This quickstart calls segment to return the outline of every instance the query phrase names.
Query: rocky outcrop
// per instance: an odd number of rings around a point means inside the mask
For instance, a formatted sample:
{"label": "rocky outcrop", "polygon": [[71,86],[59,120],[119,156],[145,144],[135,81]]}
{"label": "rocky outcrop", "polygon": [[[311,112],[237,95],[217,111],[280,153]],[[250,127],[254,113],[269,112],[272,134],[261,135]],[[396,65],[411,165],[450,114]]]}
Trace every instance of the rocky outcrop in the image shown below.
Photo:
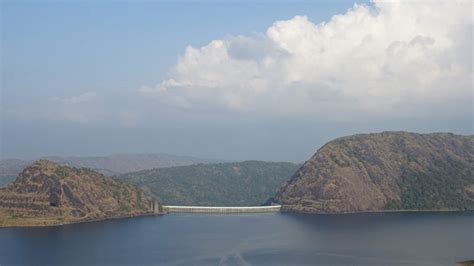
{"label": "rocky outcrop", "polygon": [[156,199],[146,196],[144,192],[131,184],[127,184],[86,168],[76,168],[64,166],[45,160],[39,160],[21,172],[14,183],[0,189],[0,226],[29,226],[61,224],[149,214],[159,213],[160,205]]}
{"label": "rocky outcrop", "polygon": [[474,136],[463,136],[445,133],[423,134],[400,132],[385,132],[374,134],[363,134],[340,138],[332,141],[320,148],[312,158],[306,162],[280,190],[275,197],[274,202],[282,205],[282,210],[313,213],[335,213],[392,210],[457,210],[474,209]]}

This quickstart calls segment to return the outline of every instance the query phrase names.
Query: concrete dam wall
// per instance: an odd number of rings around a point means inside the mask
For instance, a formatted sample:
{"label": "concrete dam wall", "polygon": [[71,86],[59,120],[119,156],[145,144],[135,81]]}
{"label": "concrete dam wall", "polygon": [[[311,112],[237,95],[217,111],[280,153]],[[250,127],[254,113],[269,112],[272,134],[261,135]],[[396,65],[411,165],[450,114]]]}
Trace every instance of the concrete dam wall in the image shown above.
{"label": "concrete dam wall", "polygon": [[274,205],[272,206],[260,206],[238,207],[218,207],[196,206],[163,206],[163,211],[171,213],[254,213],[275,212],[279,212],[281,208],[281,205]]}

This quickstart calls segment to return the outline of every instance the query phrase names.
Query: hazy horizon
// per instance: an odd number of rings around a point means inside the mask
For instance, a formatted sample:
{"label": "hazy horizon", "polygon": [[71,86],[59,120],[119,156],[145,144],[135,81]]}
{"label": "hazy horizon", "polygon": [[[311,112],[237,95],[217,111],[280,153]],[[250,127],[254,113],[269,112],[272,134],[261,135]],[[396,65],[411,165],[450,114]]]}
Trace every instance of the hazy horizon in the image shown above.
{"label": "hazy horizon", "polygon": [[[301,160],[290,160],[292,159],[284,160],[276,160],[261,158],[239,158],[233,159],[219,158],[205,157],[194,155],[173,153],[156,151],[144,152],[129,152],[119,151],[108,153],[109,152],[99,153],[86,153],[88,152],[70,154],[66,153],[60,154],[55,153],[47,154],[38,154],[25,157],[0,157],[0,160],[14,159],[27,160],[34,160],[46,157],[56,157],[54,156],[63,157],[105,157],[121,155],[167,155],[181,157],[190,157],[200,159],[205,159],[212,160],[218,162],[228,162],[249,161],[253,160],[264,161],[287,162],[297,163],[302,163],[309,159],[313,154],[327,142],[325,142],[320,145],[314,148],[313,152],[310,152],[307,157]],[[472,135],[472,132],[464,134],[460,133],[439,131],[427,132],[418,132],[406,131],[408,132],[425,134],[436,133],[452,133],[460,135]],[[353,134],[379,133],[384,131],[374,131],[372,132],[359,132]],[[345,136],[353,135],[352,133],[347,135],[343,135],[332,138],[334,139]],[[399,131],[397,130],[391,130],[394,131]],[[333,139],[327,140],[329,141]]]}

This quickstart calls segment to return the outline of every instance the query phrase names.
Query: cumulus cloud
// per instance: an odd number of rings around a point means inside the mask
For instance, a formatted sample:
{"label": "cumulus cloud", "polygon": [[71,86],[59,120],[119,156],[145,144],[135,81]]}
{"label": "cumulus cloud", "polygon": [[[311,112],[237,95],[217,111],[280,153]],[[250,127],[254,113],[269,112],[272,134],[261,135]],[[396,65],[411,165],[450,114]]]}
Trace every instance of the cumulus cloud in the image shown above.
{"label": "cumulus cloud", "polygon": [[144,86],[140,91],[154,95],[164,103],[184,108],[218,108],[248,112],[296,115],[308,114],[340,118],[370,114],[395,116],[426,112],[442,106],[449,112],[458,113],[472,110],[472,5],[470,1],[459,2],[451,1],[412,1],[390,2],[377,0],[370,5],[355,5],[344,14],[333,16],[330,21],[315,24],[305,16],[296,16],[289,20],[274,22],[264,33],[247,36],[233,36],[215,40],[202,47],[187,47],[175,66],[170,70],[169,77],[155,86]]}

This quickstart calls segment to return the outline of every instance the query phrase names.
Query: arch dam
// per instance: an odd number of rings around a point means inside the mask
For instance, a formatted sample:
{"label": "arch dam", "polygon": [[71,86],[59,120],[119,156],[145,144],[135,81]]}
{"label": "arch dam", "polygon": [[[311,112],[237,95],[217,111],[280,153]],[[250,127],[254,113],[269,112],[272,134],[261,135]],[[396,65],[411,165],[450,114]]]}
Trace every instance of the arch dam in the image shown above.
{"label": "arch dam", "polygon": [[281,205],[263,206],[258,206],[236,207],[231,207],[197,206],[175,206],[163,205],[162,208],[165,213],[258,213],[275,212],[279,212],[281,208]]}

